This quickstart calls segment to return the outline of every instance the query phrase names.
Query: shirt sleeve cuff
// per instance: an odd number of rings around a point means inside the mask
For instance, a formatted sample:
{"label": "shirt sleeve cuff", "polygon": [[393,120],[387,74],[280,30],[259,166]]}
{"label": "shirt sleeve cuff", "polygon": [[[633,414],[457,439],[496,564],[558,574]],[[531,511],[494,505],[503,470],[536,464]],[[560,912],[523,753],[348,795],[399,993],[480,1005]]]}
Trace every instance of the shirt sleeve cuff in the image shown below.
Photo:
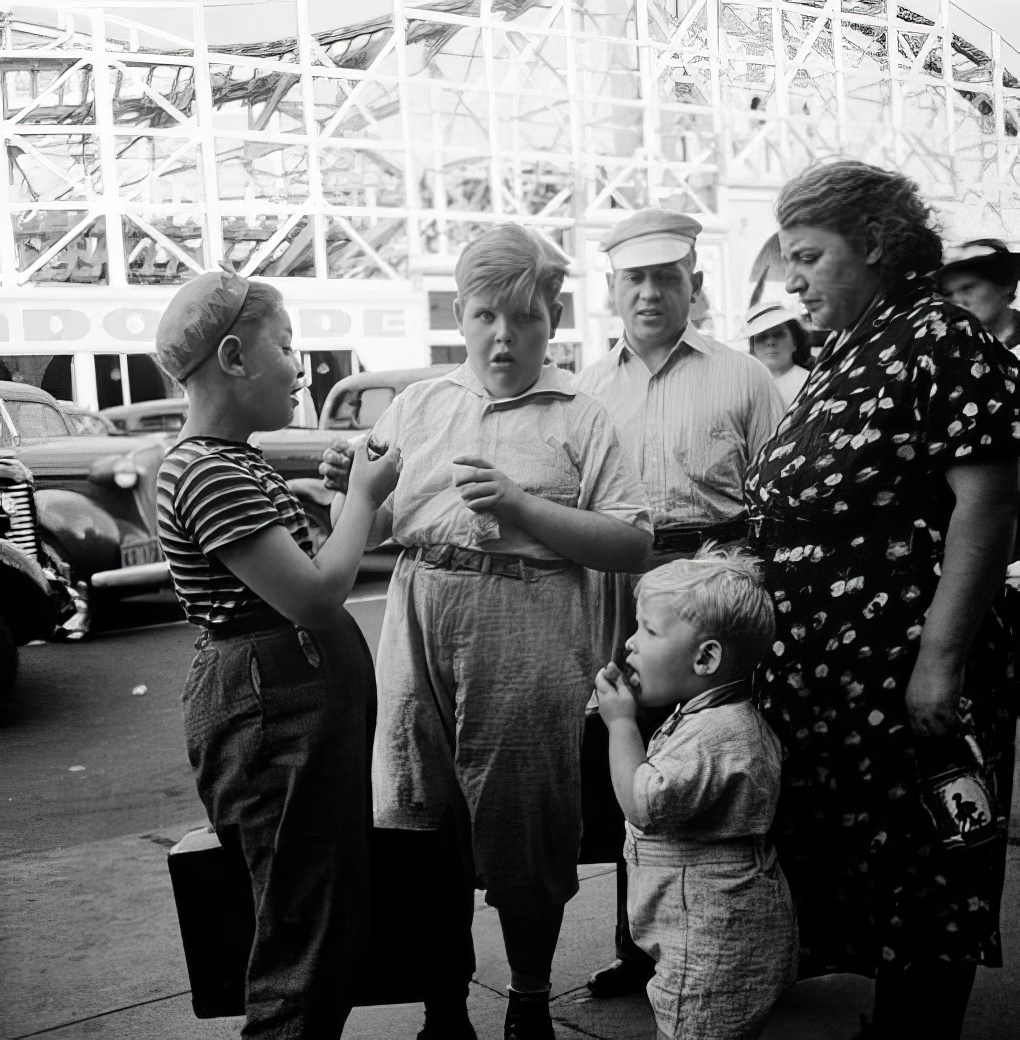
{"label": "shirt sleeve cuff", "polygon": [[663,782],[662,774],[646,760],[636,769],[633,780],[633,796],[635,809],[633,817],[630,821],[633,825],[643,830],[649,829],[654,822],[652,811],[656,794]]}

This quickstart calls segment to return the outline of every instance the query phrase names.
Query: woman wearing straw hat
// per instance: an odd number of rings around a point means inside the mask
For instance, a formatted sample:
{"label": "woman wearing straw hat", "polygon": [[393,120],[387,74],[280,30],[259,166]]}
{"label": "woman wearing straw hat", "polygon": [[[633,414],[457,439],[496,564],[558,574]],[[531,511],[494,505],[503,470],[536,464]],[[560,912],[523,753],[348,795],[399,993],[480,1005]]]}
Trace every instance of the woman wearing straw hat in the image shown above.
{"label": "woman wearing straw hat", "polygon": [[953,250],[948,250],[949,262],[935,272],[935,279],[942,294],[953,303],[971,312],[985,328],[1020,358],[1020,313],[1009,306],[1016,297],[1020,271],[1020,253],[1010,251],[1004,242],[990,237],[969,241]]}
{"label": "woman wearing straw hat", "polygon": [[788,408],[807,378],[812,361],[807,334],[796,313],[780,303],[757,303],[748,310],[744,325],[737,335],[748,338],[750,354],[760,360],[770,372],[783,399],[784,405]]}

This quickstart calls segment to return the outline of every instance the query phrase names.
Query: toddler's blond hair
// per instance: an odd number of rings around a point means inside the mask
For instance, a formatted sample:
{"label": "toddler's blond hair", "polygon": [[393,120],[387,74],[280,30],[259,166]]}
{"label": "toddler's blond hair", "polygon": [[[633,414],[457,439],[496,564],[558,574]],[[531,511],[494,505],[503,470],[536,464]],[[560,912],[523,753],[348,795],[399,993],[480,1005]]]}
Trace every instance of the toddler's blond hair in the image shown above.
{"label": "toddler's blond hair", "polygon": [[636,589],[639,604],[665,607],[672,617],[690,624],[701,639],[714,638],[731,647],[738,661],[748,672],[759,662],[772,645],[775,633],[775,617],[772,599],[762,581],[760,560],[739,550],[708,549],[701,550],[693,559],[682,559],[662,565],[642,577]]}

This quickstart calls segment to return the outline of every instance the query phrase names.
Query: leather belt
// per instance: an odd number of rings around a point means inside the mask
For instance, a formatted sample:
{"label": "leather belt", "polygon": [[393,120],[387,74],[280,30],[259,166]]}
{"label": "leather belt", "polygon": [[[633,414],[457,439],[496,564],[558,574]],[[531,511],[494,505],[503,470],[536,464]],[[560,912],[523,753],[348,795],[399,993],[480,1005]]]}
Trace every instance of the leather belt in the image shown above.
{"label": "leather belt", "polygon": [[686,528],[663,528],[655,531],[653,549],[657,551],[672,551],[681,552],[696,551],[708,540],[724,543],[746,538],[748,534],[748,524],[746,519],[739,519],[696,529]]}
{"label": "leather belt", "polygon": [[278,613],[271,611],[258,611],[239,615],[223,622],[216,623],[210,626],[203,626],[208,638],[213,640],[222,639],[285,627],[294,627],[292,622]]}
{"label": "leather belt", "polygon": [[461,570],[493,575],[525,581],[529,570],[547,571],[561,570],[572,565],[568,561],[533,558],[501,553],[492,553],[469,549],[449,544],[421,546],[416,555],[417,561],[431,567],[455,572]]}

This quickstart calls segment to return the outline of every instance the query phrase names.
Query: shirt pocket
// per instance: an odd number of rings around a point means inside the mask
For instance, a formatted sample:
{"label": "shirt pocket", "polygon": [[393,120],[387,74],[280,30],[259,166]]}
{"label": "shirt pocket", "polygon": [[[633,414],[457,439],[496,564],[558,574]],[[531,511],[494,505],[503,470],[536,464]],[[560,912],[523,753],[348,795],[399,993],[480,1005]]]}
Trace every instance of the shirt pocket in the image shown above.
{"label": "shirt pocket", "polygon": [[572,508],[577,506],[580,495],[580,473],[563,443],[541,441],[529,446],[527,453],[518,459],[515,466],[521,476],[515,480],[525,492]]}

